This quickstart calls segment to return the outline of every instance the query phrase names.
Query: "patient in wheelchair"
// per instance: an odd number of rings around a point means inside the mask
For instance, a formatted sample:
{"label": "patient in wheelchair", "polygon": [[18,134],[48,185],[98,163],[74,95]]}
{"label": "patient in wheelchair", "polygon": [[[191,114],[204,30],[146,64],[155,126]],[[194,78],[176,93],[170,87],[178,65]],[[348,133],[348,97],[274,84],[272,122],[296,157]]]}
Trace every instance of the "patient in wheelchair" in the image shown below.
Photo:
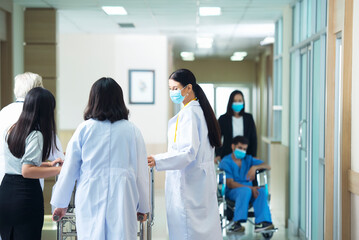
{"label": "patient in wheelchair", "polygon": [[263,169],[270,170],[270,166],[266,164],[262,161],[254,158],[250,155],[246,155],[246,151],[248,146],[248,140],[242,136],[235,136],[232,141],[232,153],[224,157],[218,167],[226,172],[226,197],[235,202],[234,221],[235,221],[230,230],[236,232],[244,232],[245,228],[240,224],[247,221],[249,204],[252,204],[254,209],[255,221],[255,232],[260,232],[266,230],[274,229],[272,222],[271,215],[267,201],[268,196],[265,188],[262,188],[253,186],[252,182],[255,178],[256,170]]}

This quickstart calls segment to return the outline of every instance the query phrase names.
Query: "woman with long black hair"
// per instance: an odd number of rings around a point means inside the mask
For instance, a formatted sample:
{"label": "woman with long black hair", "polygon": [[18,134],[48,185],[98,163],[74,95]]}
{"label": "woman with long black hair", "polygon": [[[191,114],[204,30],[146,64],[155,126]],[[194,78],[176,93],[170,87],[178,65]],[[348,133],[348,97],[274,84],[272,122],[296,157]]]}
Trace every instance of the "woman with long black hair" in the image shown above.
{"label": "woman with long black hair", "polygon": [[55,98],[49,91],[41,87],[37,87],[29,91],[25,98],[23,109],[18,121],[9,129],[3,144],[5,160],[5,176],[0,187],[0,233],[3,240],[10,240],[14,239],[19,240],[40,240],[44,217],[44,207],[42,190],[38,178],[44,178],[51,177],[59,174],[61,167],[55,167],[57,163],[62,164],[62,160],[58,159],[52,162],[44,162],[48,158],[51,152],[52,147],[56,148],[56,143],[55,139],[56,129],[54,114],[55,104]]}
{"label": "woman with long black hair", "polygon": [[84,122],[79,125],[67,146],[66,159],[52,195],[51,203],[55,208],[53,215],[62,218],[65,214],[76,182],[76,192],[75,199],[77,240],[112,240],[116,239],[127,240],[137,240],[137,216],[142,214],[142,221],[146,220],[146,215],[149,211],[149,174],[146,159],[147,155],[144,141],[141,132],[132,122],[128,121],[129,112],[124,101],[122,88],[113,78],[102,77],[93,84],[90,91],[88,103],[84,115]]}
{"label": "woman with long black hair", "polygon": [[184,106],[178,114],[168,121],[168,152],[148,157],[148,163],[151,168],[155,166],[158,171],[166,170],[166,185],[165,189],[167,218],[170,240],[196,240],[200,239],[215,240],[222,239],[218,209],[216,190],[216,179],[213,161],[214,155],[214,147],[220,147],[220,129],[217,120],[205,94],[200,86],[196,83],[196,79],[193,73],[186,69],[180,69],[170,75],[169,80],[170,97],[173,102],[178,104],[183,103]]}
{"label": "woman with long black hair", "polygon": [[228,101],[226,113],[220,116],[218,120],[221,130],[221,134],[223,137],[223,143],[222,147],[216,148],[216,157],[215,161],[219,161],[225,156],[233,152],[231,146],[233,138],[237,136],[243,136],[249,141],[248,145],[247,154],[255,157],[257,154],[257,140],[256,127],[254,122],[253,117],[250,113],[245,112],[245,105],[244,96],[242,92],[238,90],[234,90],[231,94]]}

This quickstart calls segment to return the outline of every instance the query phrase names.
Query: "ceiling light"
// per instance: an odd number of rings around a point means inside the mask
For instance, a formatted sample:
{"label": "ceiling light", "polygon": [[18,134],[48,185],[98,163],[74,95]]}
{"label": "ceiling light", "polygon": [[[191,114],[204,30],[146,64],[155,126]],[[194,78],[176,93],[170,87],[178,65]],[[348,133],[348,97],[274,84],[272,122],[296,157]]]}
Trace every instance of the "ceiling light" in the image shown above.
{"label": "ceiling light", "polygon": [[234,55],[230,57],[230,60],[233,61],[241,61],[245,58],[242,56],[238,56]]}
{"label": "ceiling light", "polygon": [[116,6],[103,6],[102,8],[105,13],[109,15],[127,15],[127,12],[124,7]]}
{"label": "ceiling light", "polygon": [[221,8],[219,7],[200,7],[199,10],[199,15],[202,16],[217,16],[221,15]]}
{"label": "ceiling light", "polygon": [[213,42],[213,38],[205,37],[198,37],[197,40],[197,47],[200,48],[212,48]]}
{"label": "ceiling light", "polygon": [[275,41],[274,37],[266,37],[264,40],[260,41],[260,45],[263,45],[261,46],[271,44],[275,42]]}
{"label": "ceiling light", "polygon": [[180,54],[182,58],[183,61],[193,61],[195,60],[194,53],[192,52],[181,52]]}
{"label": "ceiling light", "polygon": [[247,52],[235,52],[234,51],[233,56],[238,56],[239,57],[240,56],[244,58],[245,57],[248,55]]}

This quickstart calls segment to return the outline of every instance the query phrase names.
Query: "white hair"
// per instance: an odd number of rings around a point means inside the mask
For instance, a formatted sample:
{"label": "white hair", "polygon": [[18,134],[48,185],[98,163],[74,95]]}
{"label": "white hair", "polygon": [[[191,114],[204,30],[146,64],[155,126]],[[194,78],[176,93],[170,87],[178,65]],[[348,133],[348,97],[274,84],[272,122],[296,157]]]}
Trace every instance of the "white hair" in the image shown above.
{"label": "white hair", "polygon": [[16,98],[25,98],[26,94],[33,88],[38,87],[43,87],[42,81],[42,77],[40,75],[33,73],[29,72],[25,72],[25,73],[17,75],[15,78],[15,82],[14,93]]}

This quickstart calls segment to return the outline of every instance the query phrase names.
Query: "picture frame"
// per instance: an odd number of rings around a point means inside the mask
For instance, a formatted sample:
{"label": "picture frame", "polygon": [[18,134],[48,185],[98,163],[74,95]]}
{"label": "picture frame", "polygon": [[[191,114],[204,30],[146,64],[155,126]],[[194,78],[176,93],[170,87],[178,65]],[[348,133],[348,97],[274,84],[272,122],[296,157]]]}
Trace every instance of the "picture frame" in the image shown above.
{"label": "picture frame", "polygon": [[129,72],[129,103],[132,104],[154,104],[155,102],[155,71],[153,70],[142,70],[130,69]]}

